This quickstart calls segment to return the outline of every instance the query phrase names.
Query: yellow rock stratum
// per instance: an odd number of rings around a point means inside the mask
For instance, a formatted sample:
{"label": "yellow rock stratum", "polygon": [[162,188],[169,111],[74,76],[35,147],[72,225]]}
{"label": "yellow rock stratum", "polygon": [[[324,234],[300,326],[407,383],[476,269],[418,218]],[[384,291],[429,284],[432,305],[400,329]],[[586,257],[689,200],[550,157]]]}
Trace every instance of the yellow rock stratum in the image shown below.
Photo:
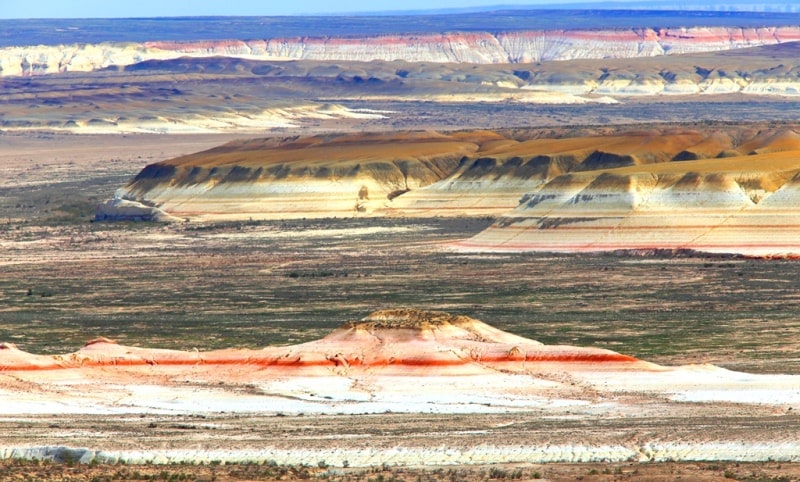
{"label": "yellow rock stratum", "polygon": [[171,215],[196,219],[274,219],[316,217],[345,217],[374,212],[391,199],[403,193],[439,181],[453,171],[462,157],[470,155],[479,148],[479,142],[467,136],[451,136],[435,133],[404,133],[396,135],[385,134],[339,135],[281,139],[260,139],[234,142],[203,152],[147,166],[118,196],[160,208]]}
{"label": "yellow rock stratum", "polygon": [[[800,255],[800,246],[794,234],[800,221],[794,209],[800,199],[800,129],[790,125],[697,126],[656,126],[637,130],[594,128],[529,131],[404,132],[389,134],[336,135],[238,141],[207,151],[147,166],[116,198],[158,213],[157,219],[277,219],[315,217],[390,216],[502,216],[492,227],[471,239],[458,244],[459,249],[476,250],[581,252],[619,250],[696,250],[762,256]],[[98,211],[98,218],[114,220],[117,207],[130,204],[109,202]]]}
{"label": "yellow rock stratum", "polygon": [[570,174],[558,177],[522,199],[520,205],[482,233],[458,245],[468,250],[565,252],[686,250],[770,257],[800,255],[800,212],[796,209],[800,196],[800,152],[793,150],[782,152],[708,160],[677,162],[648,166],[635,166]]}

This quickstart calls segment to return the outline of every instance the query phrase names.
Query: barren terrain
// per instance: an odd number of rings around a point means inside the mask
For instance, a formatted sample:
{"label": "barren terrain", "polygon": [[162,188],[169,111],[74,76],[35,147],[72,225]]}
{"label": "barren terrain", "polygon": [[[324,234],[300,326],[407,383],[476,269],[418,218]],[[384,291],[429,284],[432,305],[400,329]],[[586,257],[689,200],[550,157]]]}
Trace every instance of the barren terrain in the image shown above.
{"label": "barren terrain", "polygon": [[401,60],[372,62],[331,60],[261,61],[221,57],[140,62],[121,70],[113,68],[88,73],[81,72],[4,78],[0,125],[9,132],[45,129],[79,133],[291,133],[299,127],[304,134],[334,130],[444,129],[625,124],[636,122],[797,120],[791,111],[797,92],[797,42],[771,46],[657,57],[486,65],[463,63],[409,62]]}
{"label": "barren terrain", "polygon": [[[799,304],[795,262],[693,257],[635,258],[604,256],[471,255],[440,251],[435,243],[464,239],[488,225],[490,221],[454,219],[239,223],[208,226],[150,227],[88,224],[84,226],[53,226],[30,228],[13,224],[3,232],[2,284],[3,312],[2,338],[34,353],[58,353],[76,349],[91,338],[104,335],[126,344],[182,349],[261,346],[306,341],[320,337],[346,320],[357,319],[376,308],[406,306],[447,310],[490,320],[499,327],[544,342],[606,347],[658,363],[705,362],[748,371],[798,373],[795,313]],[[295,302],[298,292],[304,293],[304,303]],[[427,281],[421,285],[418,279],[424,272]]]}
{"label": "barren terrain", "polygon": [[624,464],[603,463],[593,464],[494,464],[490,466],[470,466],[425,468],[381,466],[367,469],[327,469],[312,465],[284,466],[266,464],[226,465],[213,464],[196,466],[129,465],[117,466],[11,460],[0,462],[0,474],[12,480],[30,478],[41,480],[70,481],[123,480],[144,481],[174,478],[178,480],[215,481],[221,482],[299,480],[319,478],[344,482],[388,480],[461,481],[513,480],[590,481],[623,481],[644,482],[674,480],[689,480],[701,482],[750,481],[796,481],[800,470],[800,464],[770,462],[762,463],[719,462],[705,463],[674,463],[670,462],[653,464],[628,463]]}
{"label": "barren terrain", "polygon": [[[376,24],[359,17],[277,24],[271,19],[214,19],[194,42],[181,43],[187,20],[138,21],[139,28],[111,29],[106,21],[78,20],[59,25],[27,20],[0,30],[6,59],[0,105],[0,373],[0,480],[284,480],[310,477],[337,480],[799,480],[800,279],[793,259],[763,259],[681,250],[599,253],[464,252],[452,248],[471,238],[536,214],[499,211],[444,217],[431,212],[383,217],[350,216],[374,200],[401,199],[458,172],[458,183],[496,181],[514,169],[514,154],[551,155],[547,174],[517,177],[536,186],[573,174],[588,186],[635,192],[643,172],[662,183],[689,171],[755,205],[790,183],[797,172],[797,45],[789,37],[766,25],[796,28],[797,16],[779,14],[614,14],[599,24],[593,13],[507,15],[425,16],[419,27],[426,49],[452,20],[461,33],[440,37],[472,49],[479,29],[500,44],[541,23],[548,28],[618,29],[604,44],[625,53],[633,44],[695,52],[651,58],[588,59],[586,32],[556,37],[580,47],[566,52],[570,62],[540,62],[524,56],[489,65],[484,51],[444,52],[462,63],[358,60],[408,41],[404,17],[384,17]],[[307,190],[311,177],[373,162],[371,177],[383,181],[347,194],[347,215],[266,219],[256,216],[167,223],[95,222],[95,208],[151,166],[220,168],[286,166]],[[381,331],[368,336],[413,357],[361,367],[333,340],[375,309],[441,310],[486,321],[505,334],[483,327],[470,343],[416,333],[435,349],[419,354]],[[308,36],[298,28],[333,37],[356,29],[374,44],[357,46],[348,62],[339,54],[344,41],[299,40],[318,60],[257,59],[241,53],[254,42],[220,42],[226,31],[257,38]],[[629,369],[607,370],[600,362],[529,367],[520,347],[535,353],[540,342],[569,353],[618,353]],[[322,345],[318,365],[278,378],[256,362],[267,353],[286,353]],[[108,42],[139,42],[168,55],[100,70],[82,55],[135,55]],[[18,56],[14,35],[62,46],[32,62]],[[649,38],[700,18],[708,23],[677,43]],[[567,170],[552,162],[561,141],[586,143]],[[644,30],[649,43],[628,38],[644,19],[667,30]],[[55,75],[56,57],[80,44],[71,64]],[[722,40],[743,48],[724,52],[697,52]],[[20,368],[21,359],[58,365],[41,371]],[[435,374],[422,365],[462,357]],[[517,205],[528,188],[504,194]],[[502,364],[480,358],[500,348]],[[139,180],[143,191],[157,184],[155,175]],[[545,137],[546,153],[525,151]],[[381,44],[372,34],[398,34]],[[416,376],[381,373],[406,368]],[[174,58],[180,52],[205,58]],[[732,182],[717,179],[730,170]]]}
{"label": "barren terrain", "polygon": [[[375,308],[409,306],[452,311],[490,320],[500,328],[547,343],[603,347],[662,364],[708,363],[754,373],[800,373],[794,322],[798,301],[794,262],[692,257],[637,258],[605,256],[466,255],[440,249],[439,243],[468,237],[489,225],[491,219],[369,219],[170,225],[89,223],[91,210],[65,222],[6,223],[3,233],[1,338],[34,353],[59,353],[78,348],[91,337],[107,336],[127,345],[197,350],[289,344],[320,338],[347,319],[356,319]],[[262,423],[277,423],[286,430],[309,419],[303,416],[209,415],[203,417],[222,417],[208,426],[175,416],[117,417],[118,428],[82,416],[7,418],[7,440],[14,445],[89,447],[123,450],[158,446],[182,451],[199,447],[188,434],[197,432],[205,447],[243,448],[237,427],[228,437],[219,427],[234,423],[257,431]],[[697,420],[711,416],[707,425],[721,427],[717,433],[705,431],[708,443],[735,440],[794,440],[796,405],[745,409],[738,405],[682,405],[687,414],[664,419],[654,415],[638,420],[578,415],[574,432],[562,431],[574,414],[555,418],[562,440],[611,445],[635,434],[647,434],[646,438],[697,442]],[[772,476],[793,477],[794,465],[703,464],[659,465],[600,464],[575,466],[515,464],[468,468],[396,469],[389,465],[383,476],[485,480],[490,470],[545,475],[553,480],[673,477],[679,472],[700,480],[714,480],[727,474],[744,480]],[[460,446],[485,445],[487,427],[513,427],[499,415],[440,419],[444,425],[432,425],[421,415],[393,415],[397,433],[386,434],[386,443],[416,444],[438,434],[450,442],[457,435]],[[71,166],[57,183],[34,177],[27,182],[42,182],[54,196],[71,182],[84,182],[96,161],[89,155]],[[544,420],[523,415],[526,446],[536,446],[535,432],[552,445],[553,429]],[[234,481],[244,473],[281,474],[265,466],[216,467],[213,472]],[[294,440],[306,448],[310,439],[279,436],[267,425],[251,436],[261,444]],[[14,465],[8,471],[79,471],[97,474],[92,467]],[[380,473],[337,469],[330,476],[356,480],[376,477]],[[41,209],[35,190],[13,191],[16,200]],[[142,432],[113,439],[137,441],[135,445],[109,445],[108,433],[124,434],[143,426]],[[374,415],[358,418],[356,441],[370,430]],[[341,432],[341,423],[353,426],[353,418],[330,415],[331,433]],[[103,196],[117,187],[102,180],[86,185]],[[511,444],[521,436],[503,431],[491,440]],[[103,470],[148,473],[149,468],[120,466]],[[127,161],[129,176],[141,166],[135,156]],[[200,479],[213,468],[184,469]],[[620,424],[587,432],[587,424]],[[312,437],[321,441],[318,422],[313,423]],[[297,304],[297,292],[304,293],[304,303]],[[465,427],[459,419],[482,425]],[[162,149],[184,149],[179,143]],[[370,435],[370,445],[383,444]],[[307,459],[313,469],[321,461]],[[415,430],[407,423],[424,422]],[[385,417],[376,423],[385,431]],[[7,213],[17,209],[5,203]]]}
{"label": "barren terrain", "polygon": [[[346,320],[357,319],[378,308],[403,306],[448,310],[492,321],[497,327],[544,342],[606,347],[657,363],[708,362],[745,371],[798,373],[797,343],[793,336],[798,289],[794,261],[664,256],[649,258],[602,255],[463,254],[441,249],[440,244],[470,237],[494,222],[489,218],[354,219],[241,222],[200,224],[90,223],[95,207],[87,199],[83,209],[54,221],[45,194],[70,198],[77,191],[107,198],[118,187],[117,178],[132,178],[144,162],[127,147],[116,148],[110,143],[66,167],[57,181],[45,169],[30,170],[26,181],[40,188],[2,187],[2,253],[3,338],[30,352],[58,353],[77,349],[91,337],[106,336],[127,344],[183,349],[208,349],[229,346],[255,347],[317,339]],[[110,180],[90,176],[105,157],[123,159],[121,172]],[[69,145],[69,137],[57,144],[64,159],[78,159],[84,145]],[[177,152],[189,148],[177,137],[174,145],[161,140],[158,149]],[[302,305],[295,302],[298,291],[307,294]],[[24,221],[17,206],[26,206]]]}
{"label": "barren terrain", "polygon": [[148,165],[97,211],[97,220],[169,219],[173,221],[245,221],[374,216],[412,217],[501,216],[490,228],[455,247],[470,252],[528,252],[698,251],[773,258],[800,256],[795,206],[800,200],[799,134],[797,124],[770,122],[745,124],[693,123],[642,126],[488,130],[443,132],[397,131],[390,133],[329,134],[305,137],[271,138],[232,142],[206,151]]}

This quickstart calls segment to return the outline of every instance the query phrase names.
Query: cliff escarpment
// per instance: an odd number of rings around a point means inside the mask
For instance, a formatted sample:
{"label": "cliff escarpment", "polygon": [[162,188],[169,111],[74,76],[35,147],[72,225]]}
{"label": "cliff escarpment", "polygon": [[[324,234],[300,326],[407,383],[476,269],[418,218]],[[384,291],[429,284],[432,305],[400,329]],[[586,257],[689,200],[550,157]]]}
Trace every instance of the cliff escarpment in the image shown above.
{"label": "cliff escarpment", "polygon": [[[493,128],[509,126],[575,125],[591,121],[624,125],[642,120],[676,122],[688,119],[718,121],[794,120],[792,100],[800,96],[800,41],[782,44],[714,52],[635,58],[504,64],[408,62],[403,60],[362,62],[326,60],[268,61],[218,57],[144,61],[122,68],[113,67],[87,74],[73,73],[27,77],[6,77],[0,99],[4,107],[0,128],[12,131],[53,130],[80,133],[180,133],[247,132],[262,135],[300,129],[312,132],[472,128]],[[752,109],[751,101],[759,101],[758,109]]]}
{"label": "cliff escarpment", "polygon": [[0,76],[26,76],[57,73],[88,71],[111,67],[123,68],[143,61],[173,59],[183,57],[232,57],[256,60],[279,60],[392,61],[489,64],[526,63],[558,60],[635,58],[690,53],[719,51],[800,41],[800,27],[755,27],[751,28],[694,26],[685,28],[653,28],[602,30],[556,30],[514,31],[501,33],[477,32],[376,35],[357,37],[301,37],[269,38],[254,40],[178,41],[16,46],[0,48]]}
{"label": "cliff escarpment", "polygon": [[635,130],[605,128],[565,130],[558,136],[542,131],[513,131],[411,132],[387,134],[335,135],[237,141],[214,149],[146,166],[98,215],[98,219],[114,219],[114,206],[120,206],[120,218],[133,204],[162,219],[184,218],[202,220],[378,216],[501,216],[493,226],[457,247],[468,250],[535,251],[696,250],[766,256],[800,255],[796,234],[800,223],[794,209],[800,198],[800,129],[791,125],[765,126],[670,126]]}
{"label": "cliff escarpment", "polygon": [[[605,174],[628,170],[647,176],[660,169],[686,173],[696,169],[690,159],[700,164],[714,160],[709,170],[746,169],[771,174],[777,165],[767,161],[769,154],[785,156],[781,169],[794,166],[791,155],[800,149],[800,136],[791,128],[743,128],[711,129],[702,127],[689,129],[663,127],[636,131],[610,130],[601,136],[602,129],[562,137],[510,138],[484,143],[476,153],[463,159],[455,171],[446,178],[422,189],[409,192],[388,205],[383,212],[407,215],[498,215],[528,203],[548,205],[558,198],[579,213],[590,205],[576,202],[594,191],[605,191],[611,197],[622,196],[630,189],[624,182],[616,183],[601,182]],[[579,191],[588,187],[587,193]],[[687,208],[692,203],[686,199]],[[590,187],[596,178],[600,180]]]}
{"label": "cliff escarpment", "polygon": [[238,141],[207,151],[150,165],[141,171],[132,182],[118,193],[118,197],[156,207],[175,216],[197,218],[288,218],[354,216],[371,213],[399,195],[433,183],[448,176],[463,158],[477,151],[483,134],[450,136],[433,132],[391,134],[336,135]]}
{"label": "cliff escarpment", "polygon": [[622,252],[693,251],[761,257],[795,257],[800,255],[800,245],[797,241],[800,221],[795,207],[800,200],[800,155],[797,131],[783,131],[741,143],[740,148],[747,156],[724,148],[711,158],[684,160],[649,165],[641,164],[565,174],[555,178],[522,197],[518,206],[502,216],[489,228],[468,240],[458,243],[461,249],[482,251],[597,252]]}

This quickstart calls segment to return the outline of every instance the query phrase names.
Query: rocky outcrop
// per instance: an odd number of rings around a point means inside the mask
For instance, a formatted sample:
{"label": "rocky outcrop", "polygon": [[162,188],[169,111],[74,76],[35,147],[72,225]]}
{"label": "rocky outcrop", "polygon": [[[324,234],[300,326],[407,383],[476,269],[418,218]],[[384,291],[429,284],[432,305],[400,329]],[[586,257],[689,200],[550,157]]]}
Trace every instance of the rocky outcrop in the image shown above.
{"label": "rocky outcrop", "polygon": [[117,193],[117,197],[154,206],[174,216],[196,219],[275,219],[327,217],[350,217],[372,213],[400,194],[431,184],[447,176],[463,157],[477,151],[478,143],[468,135],[458,136],[421,132],[415,133],[318,136],[305,138],[261,139],[231,143],[208,151],[147,166],[132,182]]}
{"label": "rocky outcrop", "polygon": [[800,244],[797,240],[800,221],[794,209],[798,202],[800,164],[795,151],[710,160],[676,162],[643,168],[639,166],[565,175],[555,179],[523,198],[521,204],[482,233],[457,245],[462,249],[483,251],[610,252],[694,251],[764,257],[800,257]]}
{"label": "rocky outcrop", "polygon": [[0,49],[0,76],[24,76],[76,71],[89,71],[111,67],[121,68],[148,60],[160,60],[184,57],[232,57],[257,60],[324,60],[343,61],[404,60],[410,62],[446,62],[484,64],[525,63],[558,60],[635,58],[688,53],[719,51],[800,41],[800,27],[777,27],[745,28],[696,26],[698,27],[654,29],[521,31],[500,33],[478,32],[458,32],[443,34],[415,34],[333,38],[325,37],[278,38],[258,40],[239,40],[53,45],[7,47]]}
{"label": "rocky outcrop", "polygon": [[799,40],[798,35],[800,29],[793,27],[767,28],[742,28],[706,27],[699,26],[679,29],[654,29],[648,28],[606,31],[568,31],[514,32],[498,35],[498,39],[512,62],[526,63],[553,60],[567,60],[609,58],[631,58],[728,50],[739,48],[774,44]]}
{"label": "rocky outcrop", "polygon": [[[712,228],[738,210],[755,204],[761,205],[782,188],[800,167],[795,161],[800,148],[800,133],[791,127],[770,127],[765,125],[722,129],[704,127],[617,131],[589,135],[567,134],[557,138],[525,138],[524,132],[516,138],[485,130],[448,133],[425,132],[325,136],[238,141],[211,150],[147,166],[133,181],[118,192],[117,198],[146,205],[176,217],[197,220],[224,219],[284,219],[310,217],[395,216],[498,216],[515,210],[493,230],[518,230],[523,218],[534,217],[548,228],[569,224],[573,232],[577,225],[573,218],[618,217],[649,210],[660,215],[649,218],[656,223],[670,212],[695,212],[700,206],[714,210],[716,218],[699,223]],[[491,250],[495,242],[486,242],[484,247]]]}
{"label": "rocky outcrop", "polygon": [[170,222],[179,221],[179,218],[170,215],[160,209],[139,202],[126,200],[117,197],[97,206],[94,221],[134,221],[157,222]]}
{"label": "rocky outcrop", "polygon": [[[573,196],[580,189],[589,189],[581,196],[594,198],[613,191],[615,197],[629,190],[628,181],[615,182],[610,178],[601,178],[591,185],[598,173],[624,166],[640,166],[643,177],[634,182],[643,183],[651,165],[697,159],[707,159],[754,154],[772,149],[776,152],[800,150],[800,140],[796,140],[792,130],[733,128],[726,134],[723,130],[657,130],[619,133],[615,135],[550,138],[517,141],[512,139],[484,143],[476,153],[462,159],[457,169],[446,178],[429,186],[409,192],[391,202],[381,213],[402,215],[498,215],[528,203],[549,205],[566,195]],[[587,176],[571,175],[586,171],[593,171]],[[676,169],[689,167],[675,164]]]}
{"label": "rocky outcrop", "polygon": [[0,349],[0,372],[51,370],[82,367],[89,368],[117,366],[126,367],[146,366],[245,365],[275,370],[277,375],[288,370],[302,369],[311,374],[332,374],[337,375],[369,369],[373,373],[398,374],[417,372],[421,375],[470,374],[478,375],[488,373],[484,367],[530,362],[562,364],[579,367],[594,365],[597,370],[607,366],[616,369],[652,369],[657,366],[605,349],[546,345],[496,329],[478,320],[464,316],[455,316],[442,312],[431,312],[412,309],[394,309],[374,312],[362,320],[347,323],[321,340],[288,347],[270,347],[259,350],[224,350],[204,353],[120,346],[112,340],[103,338],[90,341],[77,353],[52,357],[27,354],[15,347]]}
{"label": "rocky outcrop", "polygon": [[[724,403],[722,410],[731,410],[731,402],[746,405],[749,414],[763,404],[779,407],[800,403],[800,377],[785,375],[749,375],[706,365],[662,366],[599,347],[547,345],[503,331],[468,316],[398,308],[375,312],[362,320],[349,322],[320,339],[296,345],[246,349],[229,348],[205,352],[125,346],[106,339],[96,339],[76,352],[57,355],[34,355],[4,344],[0,349],[0,375],[4,414],[25,415],[49,413],[92,414],[165,414],[257,413],[261,416],[306,414],[459,413],[535,412],[543,416],[562,416],[579,407],[571,416],[595,417],[660,411],[661,416],[677,417],[684,402]],[[206,460],[204,451],[175,453],[148,450],[146,454],[76,453],[83,461],[147,461],[155,453],[165,462]],[[325,458],[330,464],[369,463],[369,453],[346,451],[334,454],[327,445]],[[258,452],[250,447],[249,457],[271,458],[286,451],[259,443]],[[442,458],[420,459],[417,454],[406,462],[441,463]],[[609,456],[605,449],[600,450],[574,457]],[[29,456],[46,457],[49,452],[22,451]],[[113,449],[104,438],[95,449]],[[229,452],[226,461],[248,456]],[[639,439],[624,454],[639,450]],[[15,452],[0,451],[0,457],[13,457]],[[58,457],[59,448],[49,454]]]}
{"label": "rocky outcrop", "polygon": [[[118,199],[97,211],[109,215],[143,205],[165,215],[196,220],[376,216],[502,216],[493,226],[471,239],[457,244],[458,249],[499,251],[614,251],[691,250],[759,256],[798,256],[796,205],[800,199],[800,135],[795,127],[751,126],[723,128],[667,128],[574,137],[523,139],[482,131],[447,133],[424,132],[238,141],[212,150],[147,166],[129,185],[119,190]],[[149,216],[150,211],[132,210],[130,216]]]}
{"label": "rocky outcrop", "polygon": [[[403,308],[376,311],[361,320],[346,323],[323,338],[296,345],[246,349],[229,348],[205,352],[125,346],[104,338],[94,339],[76,352],[56,355],[34,355],[9,344],[0,344],[0,388],[4,415],[75,421],[31,429],[36,439],[18,437],[22,428],[13,427],[17,435],[0,448],[0,459],[19,458],[75,463],[160,464],[278,463],[299,465],[318,459],[321,467],[365,467],[383,464],[416,465],[613,461],[708,460],[797,460],[797,444],[792,426],[774,431],[787,417],[754,434],[749,424],[732,435],[726,428],[699,438],[691,421],[700,416],[751,420],[756,414],[771,419],[800,402],[800,377],[789,375],[756,375],[734,372],[709,365],[660,366],[599,347],[547,345],[506,332],[468,316]],[[338,442],[332,447],[329,436],[289,435],[280,427],[274,437],[241,436],[241,427],[278,416],[287,420],[323,414],[331,417],[370,416],[370,432],[388,417],[393,424],[402,419],[390,414],[503,414],[504,420],[535,416],[562,421],[566,416],[576,426],[596,426],[597,421],[634,419],[656,427],[655,432],[631,437],[628,425],[588,433],[571,427],[554,440],[552,434],[533,431],[526,425],[511,433],[470,430],[470,439],[459,432],[453,449],[444,440],[456,433],[451,429],[422,438],[416,433],[403,439],[399,450],[394,430],[378,439],[374,433],[352,440],[336,432]],[[657,426],[688,416],[685,430],[660,431]],[[137,433],[160,428],[140,442],[127,437],[109,437],[110,433]],[[113,424],[97,419],[113,414]],[[218,429],[234,436],[215,435]]]}
{"label": "rocky outcrop", "polygon": [[[337,61],[260,61],[221,57],[142,61],[119,72],[116,67],[88,75],[95,80],[87,83],[82,75],[52,75],[39,77],[34,83],[25,77],[6,78],[0,100],[5,107],[0,123],[2,130],[17,132],[48,130],[82,133],[180,133],[247,132],[262,136],[265,131],[348,129],[384,129],[399,126],[451,126],[460,123],[456,113],[490,104],[492,109],[502,108],[498,116],[481,116],[474,126],[519,123],[524,125],[561,124],[586,109],[568,109],[552,113],[533,105],[621,104],[617,108],[603,107],[594,110],[614,124],[647,114],[668,122],[682,119],[686,103],[700,105],[697,118],[725,120],[757,119],[762,116],[778,119],[791,119],[791,112],[780,104],[800,95],[800,42],[769,46],[710,53],[628,59],[581,60],[527,64],[412,63],[403,61],[343,62]],[[681,104],[676,109],[647,107],[640,111],[637,96],[649,101]],[[773,96],[758,110],[747,109],[744,95],[759,100]],[[542,116],[528,116],[515,120],[511,111],[541,111]],[[417,115],[419,103],[433,105],[432,116]],[[721,101],[733,103],[734,109],[719,109]]]}

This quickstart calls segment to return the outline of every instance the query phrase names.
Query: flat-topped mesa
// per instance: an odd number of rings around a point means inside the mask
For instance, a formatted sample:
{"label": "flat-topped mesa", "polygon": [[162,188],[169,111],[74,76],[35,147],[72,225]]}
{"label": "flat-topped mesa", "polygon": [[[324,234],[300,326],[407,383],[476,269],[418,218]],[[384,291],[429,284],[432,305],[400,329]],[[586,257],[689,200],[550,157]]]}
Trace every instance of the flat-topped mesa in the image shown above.
{"label": "flat-topped mesa", "polygon": [[462,158],[478,150],[480,140],[467,135],[448,135],[435,132],[401,132],[390,134],[384,133],[318,136],[281,139],[258,139],[234,142],[206,151],[146,166],[130,184],[119,190],[117,197],[155,207],[169,215],[197,219],[277,219],[333,217],[353,217],[372,213],[400,194],[431,184],[450,174]]}
{"label": "flat-topped mesa", "polygon": [[[371,216],[431,217],[452,216],[501,216],[493,226],[471,239],[456,244],[457,249],[485,251],[551,251],[555,252],[684,250],[772,257],[800,255],[796,210],[800,181],[800,130],[797,125],[749,124],[722,128],[718,126],[665,126],[633,131],[616,128],[597,128],[578,131],[565,129],[546,139],[541,131],[507,133],[482,131],[374,133],[239,141],[207,151],[147,166],[119,195],[163,214],[158,219],[220,220],[316,218]],[[125,201],[103,204],[96,218],[124,216]],[[405,313],[406,323],[419,318]]]}
{"label": "flat-topped mesa", "polygon": [[402,329],[425,330],[440,327],[455,325],[467,325],[480,322],[467,316],[450,314],[442,311],[428,311],[416,309],[402,308],[376,311],[358,321],[347,322],[344,327],[349,328],[373,330],[390,329]]}
{"label": "flat-topped mesa", "polygon": [[441,311],[433,311],[405,308],[376,311],[359,321],[348,322],[339,330],[324,338],[323,340],[351,340],[356,343],[371,343],[377,335],[383,340],[398,343],[413,343],[417,341],[435,341],[442,344],[448,344],[454,341],[462,342],[473,341],[484,343],[534,345],[541,346],[540,342],[522,337],[500,330],[481,321],[464,315],[454,315]]}
{"label": "flat-topped mesa", "polygon": [[233,40],[169,42],[140,42],[60,45],[17,46],[0,48],[0,76],[27,76],[129,66],[143,61],[171,59],[186,57],[203,58],[219,56],[261,60],[393,61],[489,64],[528,63],[555,60],[634,58],[698,52],[708,52],[775,44],[800,40],[800,26],[748,28],[692,26],[685,28],[641,28],[593,30],[547,30],[513,31],[497,34],[482,32],[417,33],[344,37],[301,37],[254,40]]}

